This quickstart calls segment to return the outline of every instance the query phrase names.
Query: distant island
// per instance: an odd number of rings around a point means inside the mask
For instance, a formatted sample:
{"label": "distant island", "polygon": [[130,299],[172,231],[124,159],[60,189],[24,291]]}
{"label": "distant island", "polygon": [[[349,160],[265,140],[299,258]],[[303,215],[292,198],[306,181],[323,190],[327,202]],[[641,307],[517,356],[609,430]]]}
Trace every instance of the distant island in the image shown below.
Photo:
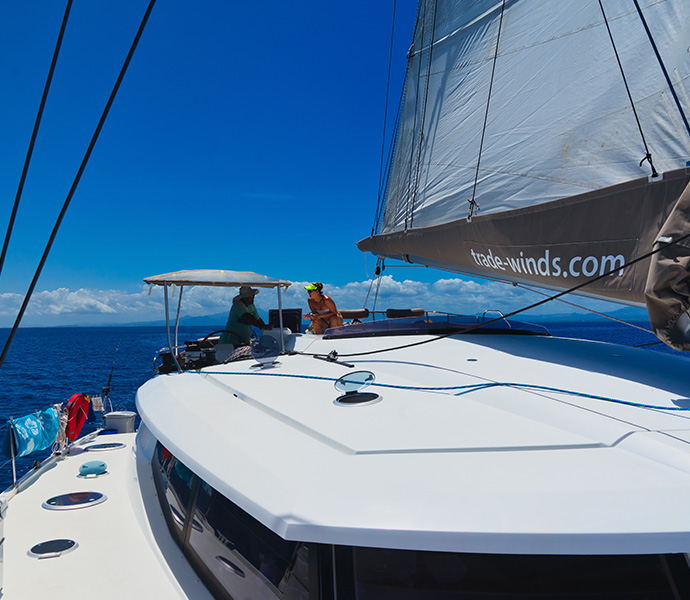
{"label": "distant island", "polygon": [[[528,312],[516,315],[511,320],[544,325],[566,323],[610,323],[611,321],[605,317],[589,312],[572,310],[568,312],[549,314],[532,314]],[[227,311],[219,313],[201,316],[181,316],[179,325],[183,327],[207,327],[211,330],[223,329],[227,319]],[[645,309],[634,307],[621,307],[616,310],[605,313],[612,318],[645,326],[650,326]],[[124,323],[78,323],[66,325],[52,325],[46,327],[165,327],[165,319]],[[487,318],[494,318],[499,315],[493,313],[488,313]],[[265,321],[268,315],[263,311],[259,311]],[[174,323],[174,314],[171,318],[171,323]],[[38,327],[33,324],[26,327]]]}

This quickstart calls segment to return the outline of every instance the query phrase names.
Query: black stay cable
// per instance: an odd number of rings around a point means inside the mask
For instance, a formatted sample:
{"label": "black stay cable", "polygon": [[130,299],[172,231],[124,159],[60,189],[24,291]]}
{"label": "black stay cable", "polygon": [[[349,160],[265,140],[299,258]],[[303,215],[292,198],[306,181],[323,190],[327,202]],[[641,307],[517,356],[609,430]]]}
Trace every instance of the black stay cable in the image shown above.
{"label": "black stay cable", "polygon": [[0,274],[3,267],[21,197],[32,156],[35,143],[47,98],[60,50],[73,0],[68,0],[65,10],[62,23],[54,51],[52,60],[39,107],[24,164],[17,191],[4,242],[2,251],[0,255]]}
{"label": "black stay cable", "polygon": [[388,71],[386,93],[384,112],[383,127],[381,151],[379,180],[378,193],[378,202],[380,205],[383,182],[384,163],[386,138],[386,130],[390,90],[390,85],[392,62],[393,45],[394,41],[396,9],[396,0],[393,1],[393,13],[391,29],[391,38],[389,52]]}
{"label": "black stay cable", "polygon": [[669,76],[666,68],[643,14],[637,0],[633,0],[640,18],[656,56],[665,78],[670,91],[672,95],[688,133],[690,136],[690,125],[683,110],[682,106]]}
{"label": "black stay cable", "polygon": [[393,129],[396,132],[390,145],[387,157],[387,167],[382,182],[383,186],[380,190],[373,224],[371,232],[372,236],[379,232],[385,213],[389,189],[392,166],[397,147],[398,137],[397,133],[399,128],[401,111],[405,100],[401,97],[397,114]]}
{"label": "black stay cable", "polygon": [[645,156],[640,162],[640,167],[645,160],[648,161],[652,170],[652,177],[658,177],[658,174],[652,161],[652,157],[648,147],[632,96],[622,64],[620,60],[619,56],[605,12],[603,7],[602,0],[599,0],[600,7],[613,49],[630,102],[633,113],[635,117],[645,150]]}
{"label": "black stay cable", "polygon": [[479,205],[476,201],[476,192],[480,168],[480,164],[485,136],[485,132],[487,127],[490,103],[491,99],[496,67],[505,8],[505,0],[503,0],[499,22],[494,56],[486,106],[481,136],[477,163],[471,200],[468,200],[469,205],[467,221],[471,221],[476,209],[479,210]]}
{"label": "black stay cable", "polygon": [[662,250],[675,245],[689,238],[690,238],[690,233],[668,243],[659,244],[658,248],[596,277],[588,280],[576,286],[563,291],[557,294],[512,312],[476,325],[461,331],[455,331],[439,335],[433,338],[404,345],[365,352],[358,353],[342,354],[332,353],[337,358],[347,358],[359,356],[364,356],[413,347],[437,341],[450,336],[470,333],[493,323],[504,320],[508,318],[537,307],[568,294],[576,291],[584,287],[609,276],[620,270],[631,266],[656,254]]}
{"label": "black stay cable", "polygon": [[[405,210],[405,216],[404,231],[406,232],[408,228],[409,212],[409,206],[411,201],[413,185],[412,178],[414,161],[415,145],[415,134],[417,127],[417,117],[419,105],[419,92],[422,68],[422,57],[424,41],[428,0],[420,0],[418,7],[418,14],[413,37],[413,44],[407,57],[413,58],[416,53],[414,47],[414,41],[416,38],[417,27],[421,21],[421,30],[420,39],[421,47],[419,51],[419,66],[415,88],[414,109],[414,117],[411,130],[410,159],[407,188],[407,194]],[[408,74],[410,73],[409,68],[411,63],[408,59]]]}
{"label": "black stay cable", "polygon": [[[426,78],[423,99],[420,129],[414,184],[411,200],[411,206],[409,216],[409,227],[412,228],[416,201],[419,188],[419,183],[422,160],[422,154],[426,145],[424,129],[426,122],[426,115],[432,66],[435,34],[438,10],[438,0],[434,0],[432,25],[427,60]],[[421,58],[420,60],[420,75],[421,73]]]}
{"label": "black stay cable", "polygon": [[79,183],[109,112],[145,27],[156,0],[150,0],[148,7],[111,93],[81,164],[58,217],[41,259],[25,297],[12,329],[7,339],[2,353],[0,357],[0,365],[1,367],[27,307],[60,226]]}

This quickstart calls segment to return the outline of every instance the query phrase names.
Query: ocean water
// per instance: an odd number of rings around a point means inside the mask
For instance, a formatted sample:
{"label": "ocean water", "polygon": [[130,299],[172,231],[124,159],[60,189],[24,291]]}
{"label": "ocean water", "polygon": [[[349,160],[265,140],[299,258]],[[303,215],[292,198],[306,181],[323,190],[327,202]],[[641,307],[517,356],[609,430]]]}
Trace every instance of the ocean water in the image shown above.
{"label": "ocean water", "polygon": [[[161,327],[62,327],[58,328],[19,328],[4,363],[0,369],[0,438],[4,437],[8,417],[19,417],[54,404],[66,403],[74,393],[81,392],[91,395],[99,394],[108,381],[112,370],[110,398],[113,410],[135,410],[135,391],[153,375],[153,359],[158,350],[168,345],[165,329]],[[44,460],[50,452],[38,452],[17,460],[17,477],[24,475],[33,465],[35,460]],[[210,333],[213,329],[194,327],[180,327],[178,341],[193,340]],[[12,484],[11,465],[2,454],[0,461],[0,491]],[[0,339],[4,345],[10,330],[0,328]],[[99,423],[85,424],[82,434],[92,431]]]}
{"label": "ocean water", "polygon": [[[136,389],[152,376],[154,358],[158,350],[168,345],[164,327],[86,327],[81,328],[23,328],[18,331],[4,363],[0,368],[0,429],[4,437],[7,418],[22,416],[58,403],[65,403],[75,392],[98,394],[107,383],[112,369],[111,398],[113,410],[135,410]],[[598,323],[561,323],[549,325],[548,330],[555,336],[580,338],[632,346],[653,343],[657,340],[653,335],[615,322]],[[32,468],[35,460],[42,460],[48,456],[48,452],[40,452],[17,460],[18,478]],[[179,341],[194,340],[211,332],[209,327],[188,327],[179,328]],[[11,464],[0,456],[0,491],[12,484]],[[681,354],[661,344],[647,346],[648,351]],[[4,344],[10,329],[0,329],[0,341]],[[83,433],[91,432],[99,423],[85,425]]]}

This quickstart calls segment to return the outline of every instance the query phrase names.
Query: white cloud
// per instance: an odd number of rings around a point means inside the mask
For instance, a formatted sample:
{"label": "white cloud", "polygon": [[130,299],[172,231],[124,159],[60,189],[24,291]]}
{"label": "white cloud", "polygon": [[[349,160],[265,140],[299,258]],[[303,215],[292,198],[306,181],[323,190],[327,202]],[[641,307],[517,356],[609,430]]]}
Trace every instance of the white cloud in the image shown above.
{"label": "white cloud", "polygon": [[[481,315],[486,310],[499,310],[505,314],[539,301],[543,296],[509,284],[454,278],[446,278],[427,283],[411,280],[396,280],[392,275],[384,275],[380,282],[360,281],[338,286],[324,282],[324,292],[332,297],[340,309],[362,308],[366,304],[371,310],[376,297],[376,309],[421,307],[428,311]],[[160,320],[164,318],[163,288],[142,286],[136,291],[81,289],[72,291],[66,288],[34,293],[22,324],[27,326],[123,324]],[[185,316],[204,316],[227,312],[237,289],[215,287],[190,287],[183,291],[181,314]],[[11,326],[22,303],[22,295],[4,292],[0,297],[0,326]],[[307,295],[303,287],[310,282],[293,282],[282,294],[283,308],[301,308],[307,310]],[[575,308],[552,302],[518,317],[528,320],[528,315],[574,312]],[[255,301],[261,312],[277,307],[277,295],[274,290],[262,289]],[[610,310],[612,305],[602,302],[598,303],[575,297],[572,301],[605,311]],[[179,288],[169,298],[171,316],[176,314],[179,296]]]}

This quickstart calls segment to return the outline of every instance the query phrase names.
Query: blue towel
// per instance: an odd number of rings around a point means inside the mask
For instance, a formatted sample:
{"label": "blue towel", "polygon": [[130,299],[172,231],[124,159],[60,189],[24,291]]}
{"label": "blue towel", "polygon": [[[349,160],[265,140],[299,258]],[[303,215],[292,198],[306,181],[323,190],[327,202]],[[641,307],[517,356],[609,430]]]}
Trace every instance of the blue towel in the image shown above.
{"label": "blue towel", "polygon": [[50,448],[56,440],[59,428],[59,422],[58,411],[54,406],[43,411],[32,413],[23,417],[9,420],[7,430],[3,442],[3,452],[7,458],[11,457],[11,439],[13,434],[15,449],[15,457],[26,456],[32,452]]}

